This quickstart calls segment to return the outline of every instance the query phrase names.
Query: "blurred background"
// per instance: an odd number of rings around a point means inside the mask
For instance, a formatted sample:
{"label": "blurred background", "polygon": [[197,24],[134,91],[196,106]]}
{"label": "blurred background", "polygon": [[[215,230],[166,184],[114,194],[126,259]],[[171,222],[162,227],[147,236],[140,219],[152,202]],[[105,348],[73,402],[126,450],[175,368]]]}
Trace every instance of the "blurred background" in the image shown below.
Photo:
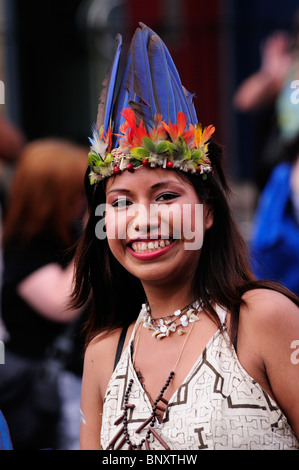
{"label": "blurred background", "polygon": [[[298,0],[178,0],[38,0],[0,0],[0,208],[5,212],[7,195],[24,145],[36,140],[49,138],[64,139],[87,148],[92,126],[96,119],[99,96],[104,78],[114,53],[116,34],[120,32],[125,43],[129,43],[140,20],[159,34],[169,49],[185,87],[195,95],[195,106],[199,120],[204,126],[215,124],[216,130],[215,139],[224,146],[227,172],[233,189],[231,205],[246,242],[251,243],[253,221],[261,194],[273,168],[279,161],[271,150],[265,158],[264,149],[269,141],[277,148],[273,134],[277,137],[277,108],[275,101],[281,90],[270,89],[291,56],[298,62],[298,53],[299,21],[297,16]],[[299,164],[297,164],[296,221],[293,226],[292,247],[281,254],[282,264],[286,265],[286,251],[295,264],[290,275],[299,294]],[[263,78],[271,75],[272,85],[265,80],[261,94],[262,106],[253,106],[237,94],[249,77],[260,78],[258,72],[263,65]],[[267,39],[278,32],[288,36],[274,41],[263,59]],[[297,131],[299,131],[299,104],[292,106]],[[289,204],[287,191],[281,198],[281,214]],[[293,163],[299,152],[299,137],[292,151]],[[5,337],[5,330],[1,324],[0,311],[0,339]],[[282,186],[272,190],[274,202]],[[269,223],[266,217],[262,233],[268,232]],[[289,94],[283,103],[289,112]],[[277,273],[277,279],[283,279],[284,274]],[[80,400],[78,390],[75,405]],[[273,226],[281,226],[279,219]],[[291,77],[299,79],[298,67],[297,74]],[[292,254],[297,250],[297,261]],[[245,99],[250,96],[245,90]],[[77,434],[74,439],[77,446]]]}

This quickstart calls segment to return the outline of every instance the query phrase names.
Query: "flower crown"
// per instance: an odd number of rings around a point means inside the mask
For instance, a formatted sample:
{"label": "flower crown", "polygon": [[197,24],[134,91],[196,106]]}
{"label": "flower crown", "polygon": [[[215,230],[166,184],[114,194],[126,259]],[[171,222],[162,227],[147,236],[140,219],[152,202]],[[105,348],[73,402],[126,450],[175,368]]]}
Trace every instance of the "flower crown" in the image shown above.
{"label": "flower crown", "polygon": [[93,138],[89,138],[91,145],[88,162],[91,169],[90,176],[90,183],[93,184],[106,178],[120,173],[125,170],[132,172],[143,166],[149,167],[176,168],[186,172],[202,174],[205,179],[207,173],[212,172],[211,162],[208,156],[208,141],[216,129],[211,125],[203,129],[200,124],[193,125],[189,123],[189,129],[186,129],[187,116],[182,112],[177,112],[177,124],[163,122],[161,114],[155,114],[153,126],[148,132],[141,119],[137,126],[135,113],[131,108],[127,108],[120,112],[125,122],[120,126],[119,143],[117,148],[112,149],[112,140],[113,130],[111,121],[108,129],[93,127]]}

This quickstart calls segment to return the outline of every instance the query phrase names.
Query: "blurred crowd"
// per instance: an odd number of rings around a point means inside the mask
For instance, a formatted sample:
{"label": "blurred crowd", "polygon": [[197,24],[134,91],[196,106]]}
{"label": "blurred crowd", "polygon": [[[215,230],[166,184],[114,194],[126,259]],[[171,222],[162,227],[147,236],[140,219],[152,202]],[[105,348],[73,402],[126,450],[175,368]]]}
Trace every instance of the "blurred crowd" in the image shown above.
{"label": "blurred crowd", "polygon": [[250,245],[253,269],[257,277],[275,280],[283,284],[299,296],[299,105],[294,98],[294,91],[298,88],[299,70],[299,9],[293,20],[293,30],[291,34],[280,31],[274,33],[268,37],[262,46],[261,63],[260,68],[243,82],[237,90],[234,97],[234,105],[239,111],[248,113],[260,109],[267,109],[268,122],[262,127],[267,130],[259,140],[258,163],[256,178],[255,182],[260,194],[255,216],[252,225],[252,231]]}
{"label": "blurred crowd", "polygon": [[63,139],[48,138],[27,142],[21,132],[2,117],[0,123],[0,154],[3,170],[1,176],[1,272],[1,333],[5,346],[5,364],[1,366],[0,387],[0,408],[8,424],[14,449],[19,450],[49,448],[70,450],[79,448],[80,396],[84,339],[81,332],[87,307],[74,311],[68,307],[73,277],[73,258],[76,242],[82,229],[85,211],[84,182],[88,150],[84,147]]}

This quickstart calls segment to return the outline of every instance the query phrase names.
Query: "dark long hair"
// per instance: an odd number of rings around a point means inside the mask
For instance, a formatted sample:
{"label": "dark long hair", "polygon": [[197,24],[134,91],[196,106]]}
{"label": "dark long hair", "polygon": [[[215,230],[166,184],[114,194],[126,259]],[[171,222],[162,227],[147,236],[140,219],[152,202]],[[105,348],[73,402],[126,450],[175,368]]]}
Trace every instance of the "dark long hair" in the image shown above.
{"label": "dark long hair", "polygon": [[[212,227],[206,232],[198,266],[194,278],[194,294],[203,301],[206,311],[218,325],[219,319],[209,299],[231,311],[231,326],[230,333],[232,342],[236,338],[238,326],[239,308],[243,301],[242,296],[246,291],[258,288],[272,289],[283,293],[299,306],[299,299],[287,289],[276,283],[256,280],[250,268],[247,246],[240,233],[231,213],[228,202],[230,191],[223,169],[222,162],[223,155],[222,148],[212,140],[209,147],[209,156],[216,172],[208,175],[206,180],[197,175],[188,174],[178,171],[178,175],[192,184],[200,202],[205,202],[213,208],[214,218]],[[125,270],[110,252],[107,239],[99,240],[95,235],[95,227],[98,219],[95,215],[95,208],[106,201],[104,185],[91,186],[86,175],[86,189],[90,212],[90,216],[77,249],[75,284],[72,298],[74,307],[82,306],[91,295],[93,306],[92,312],[87,323],[87,343],[101,331],[127,326],[137,318],[141,305],[146,299],[141,282]]]}

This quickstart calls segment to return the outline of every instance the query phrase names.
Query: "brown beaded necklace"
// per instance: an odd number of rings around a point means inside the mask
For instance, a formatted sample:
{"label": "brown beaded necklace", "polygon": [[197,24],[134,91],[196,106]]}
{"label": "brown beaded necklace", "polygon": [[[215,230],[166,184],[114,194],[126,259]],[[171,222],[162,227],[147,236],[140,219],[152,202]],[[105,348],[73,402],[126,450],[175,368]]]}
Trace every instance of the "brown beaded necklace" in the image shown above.
{"label": "brown beaded necklace", "polygon": [[[135,432],[138,434],[148,425],[148,429],[145,437],[140,440],[139,444],[132,444],[128,430],[129,419],[128,421],[128,410],[133,410],[135,405],[129,403],[129,399],[131,390],[134,380],[130,378],[124,397],[123,413],[114,423],[114,425],[118,425],[122,422],[122,426],[109,443],[108,450],[120,450],[127,442],[128,450],[142,450],[143,446],[144,446],[146,450],[150,450],[150,439],[151,435],[158,440],[165,450],[170,450],[169,446],[164,441],[154,428],[155,422],[158,422],[158,417],[157,410],[161,411],[165,413],[167,409],[168,401],[163,396],[166,390],[170,384],[175,374],[174,370],[177,366],[180,360],[187,341],[195,323],[192,323],[191,327],[186,337],[175,364],[172,371],[169,374],[164,385],[161,389],[159,394],[153,403],[153,404],[150,416],[143,422]],[[134,342],[132,339],[130,346],[130,351],[132,363],[134,364],[133,358],[134,352]],[[139,334],[136,343],[135,356],[139,338]],[[161,406],[160,402],[166,406],[166,408]]]}

